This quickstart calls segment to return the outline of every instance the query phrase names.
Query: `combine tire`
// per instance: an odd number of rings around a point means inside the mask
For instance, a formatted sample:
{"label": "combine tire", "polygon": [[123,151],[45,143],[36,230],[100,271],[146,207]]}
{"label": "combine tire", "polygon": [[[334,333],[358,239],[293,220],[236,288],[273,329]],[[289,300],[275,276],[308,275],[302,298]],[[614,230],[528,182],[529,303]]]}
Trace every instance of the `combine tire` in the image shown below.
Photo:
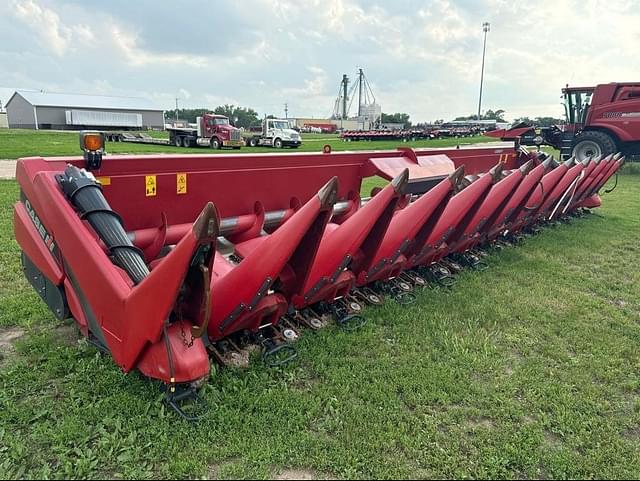
{"label": "combine tire", "polygon": [[580,162],[592,157],[605,156],[616,152],[616,144],[612,137],[605,133],[597,131],[585,131],[578,135],[575,140],[573,150],[573,156]]}
{"label": "combine tire", "polygon": [[281,139],[277,138],[274,141],[274,147],[280,149],[283,147],[283,143]]}

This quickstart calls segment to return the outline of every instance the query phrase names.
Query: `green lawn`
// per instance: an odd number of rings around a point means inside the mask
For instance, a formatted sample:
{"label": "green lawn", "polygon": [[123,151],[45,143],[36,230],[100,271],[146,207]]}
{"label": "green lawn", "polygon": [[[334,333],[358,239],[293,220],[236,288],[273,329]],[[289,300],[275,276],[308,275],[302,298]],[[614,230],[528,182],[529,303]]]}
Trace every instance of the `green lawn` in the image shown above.
{"label": "green lawn", "polygon": [[[16,129],[0,129],[0,159],[16,159],[22,157],[39,155],[39,156],[80,155],[78,132],[39,131]],[[297,151],[309,152],[314,151],[321,151],[325,143],[331,144],[333,150],[352,150],[395,149],[398,145],[416,147],[443,147],[491,141],[491,138],[480,136],[470,138],[425,140],[404,143],[397,141],[344,142],[337,135],[325,134],[303,134],[303,144]],[[274,148],[265,147],[251,148],[245,147],[238,151],[226,149],[220,150],[214,150],[207,148],[180,148],[173,146],[136,144],[130,143],[111,142],[106,145],[107,153],[234,153],[241,153],[276,152]],[[167,133],[159,132],[151,132],[154,137],[167,137]],[[281,152],[295,152],[295,149],[285,149]]]}
{"label": "green lawn", "polygon": [[594,214],[550,229],[514,248],[492,254],[488,272],[463,272],[453,290],[436,289],[419,292],[417,304],[404,308],[388,300],[383,307],[367,309],[368,324],[359,332],[347,333],[334,326],[300,339],[298,360],[286,368],[271,371],[256,361],[249,370],[215,369],[203,394],[210,408],[198,424],[185,423],[162,407],[158,386],[135,374],[123,375],[111,360],[75,337],[70,322],[55,322],[22,278],[18,264],[19,250],[12,238],[11,205],[19,194],[15,181],[0,181],[0,326],[27,331],[0,363],[0,478],[133,477],[270,477],[291,468],[313,476],[419,478],[465,477],[534,478],[636,478],[640,476],[640,256],[640,175],[623,175],[615,192],[604,196],[604,206]]}

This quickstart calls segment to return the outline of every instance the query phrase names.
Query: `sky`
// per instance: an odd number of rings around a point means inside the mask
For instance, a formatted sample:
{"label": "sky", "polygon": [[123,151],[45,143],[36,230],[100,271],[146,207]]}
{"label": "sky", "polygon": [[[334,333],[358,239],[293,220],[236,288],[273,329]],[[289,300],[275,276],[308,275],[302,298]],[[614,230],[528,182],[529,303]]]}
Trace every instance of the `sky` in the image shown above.
{"label": "sky", "polygon": [[414,122],[448,119],[477,112],[482,54],[482,22],[491,22],[487,43],[482,110],[503,108],[508,118],[562,115],[560,91],[564,85],[585,86],[604,82],[640,80],[640,0],[523,0],[399,0],[382,2],[359,0],[274,0],[161,2],[148,0],[0,0],[0,98],[4,105],[16,87],[58,92],[149,97],[159,108],[173,109],[176,96],[181,108],[211,108],[227,103],[254,108],[261,114],[284,116],[284,104],[288,103],[288,116],[325,118],[332,113],[342,73],[354,78],[358,68],[363,68],[383,112],[407,112]]}

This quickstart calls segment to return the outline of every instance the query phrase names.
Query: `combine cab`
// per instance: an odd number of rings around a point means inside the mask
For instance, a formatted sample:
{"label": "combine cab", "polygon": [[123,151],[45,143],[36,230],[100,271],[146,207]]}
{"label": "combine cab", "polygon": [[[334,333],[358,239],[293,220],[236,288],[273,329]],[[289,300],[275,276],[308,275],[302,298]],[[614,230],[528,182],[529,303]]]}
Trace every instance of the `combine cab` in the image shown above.
{"label": "combine cab", "polygon": [[[365,323],[364,304],[380,304],[387,295],[403,303],[412,300],[410,291],[431,281],[451,285],[460,263],[479,268],[480,247],[489,243],[506,243],[547,221],[600,205],[598,192],[625,159],[620,156],[564,164],[517,149],[475,148],[434,151],[403,149],[389,151],[288,154],[104,156],[102,133],[84,132],[80,135],[85,157],[19,159],[16,171],[22,194],[14,209],[15,236],[21,247],[24,274],[58,319],[73,318],[82,334],[127,372],[135,369],[167,386],[166,402],[187,418],[181,402],[192,397],[209,376],[211,360],[223,364],[244,364],[257,348],[268,365],[279,365],[296,357],[292,342],[308,328],[317,329],[333,320],[350,331]],[[378,175],[389,182],[361,199],[362,179]]]}

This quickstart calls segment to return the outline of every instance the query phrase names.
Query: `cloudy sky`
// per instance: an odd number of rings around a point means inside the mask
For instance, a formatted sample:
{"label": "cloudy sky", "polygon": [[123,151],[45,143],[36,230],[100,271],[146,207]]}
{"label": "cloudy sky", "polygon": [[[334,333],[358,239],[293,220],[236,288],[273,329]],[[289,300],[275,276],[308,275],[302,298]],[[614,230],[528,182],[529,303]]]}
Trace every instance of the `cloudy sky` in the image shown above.
{"label": "cloudy sky", "polygon": [[477,111],[482,45],[482,22],[492,23],[488,38],[483,109],[503,108],[510,119],[518,116],[561,115],[560,88],[567,83],[584,85],[602,82],[640,80],[640,0],[523,0],[408,0],[382,1],[348,0],[287,0],[158,2],[150,0],[0,0],[0,98],[5,104],[14,88],[42,89],[52,91],[150,97],[161,108],[170,109],[178,96],[183,107],[214,107],[224,102],[253,107],[261,113],[282,115],[285,101],[289,106],[289,116],[330,116],[343,72],[353,77],[358,66],[364,69],[384,112],[409,112],[413,121],[448,119]]}

